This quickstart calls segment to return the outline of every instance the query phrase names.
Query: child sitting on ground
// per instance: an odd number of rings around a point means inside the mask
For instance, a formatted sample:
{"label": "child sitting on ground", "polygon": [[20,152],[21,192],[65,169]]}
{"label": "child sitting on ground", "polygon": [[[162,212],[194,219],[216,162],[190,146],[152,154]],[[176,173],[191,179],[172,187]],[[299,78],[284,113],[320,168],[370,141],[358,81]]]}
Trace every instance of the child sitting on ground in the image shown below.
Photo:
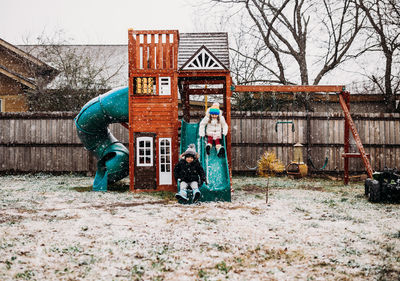
{"label": "child sitting on ground", "polygon": [[180,190],[175,196],[178,200],[180,199],[186,201],[190,200],[187,196],[187,189],[190,185],[193,191],[193,199],[192,197],[193,202],[199,201],[201,194],[199,190],[199,186],[206,182],[206,178],[205,173],[198,159],[199,157],[195,149],[195,144],[190,144],[187,150],[181,155],[181,159],[176,165],[174,169],[174,176],[177,181],[180,182]]}
{"label": "child sitting on ground", "polygon": [[207,111],[205,116],[200,123],[199,130],[199,136],[202,137],[207,136],[207,140],[206,153],[209,155],[214,141],[218,157],[223,157],[225,152],[224,148],[221,144],[221,137],[222,139],[221,131],[224,136],[226,136],[228,132],[228,126],[223,115],[221,110],[219,108],[219,103],[214,103]]}

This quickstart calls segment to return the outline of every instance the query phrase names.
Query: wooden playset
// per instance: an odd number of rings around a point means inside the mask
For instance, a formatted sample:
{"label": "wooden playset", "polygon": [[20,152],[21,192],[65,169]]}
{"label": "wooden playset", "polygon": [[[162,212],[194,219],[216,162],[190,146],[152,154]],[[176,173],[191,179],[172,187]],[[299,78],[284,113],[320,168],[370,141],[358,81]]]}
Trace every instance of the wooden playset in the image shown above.
{"label": "wooden playset", "polygon": [[[137,31],[130,29],[129,34],[129,140],[130,187],[131,191],[176,190],[176,183],[173,178],[173,168],[179,158],[179,145],[178,132],[180,124],[178,120],[178,88],[183,106],[183,117],[185,121],[190,122],[190,95],[222,95],[224,114],[229,127],[231,122],[231,92],[256,92],[263,93],[286,92],[292,93],[319,92],[334,92],[339,94],[339,100],[345,114],[344,151],[343,155],[344,159],[345,183],[348,184],[348,158],[353,157],[361,157],[370,178],[372,174],[372,169],[349,112],[349,93],[344,90],[344,86],[274,86],[270,85],[246,86],[236,86],[232,85],[229,67],[229,60],[227,34],[223,33],[195,33],[181,34],[176,30],[157,30]],[[349,153],[349,135],[350,129],[353,135],[360,153]],[[226,145],[228,153],[228,163],[230,164],[231,135],[227,134]]]}
{"label": "wooden playset", "polygon": [[[259,85],[253,86],[232,84],[229,68],[229,50],[227,33],[180,33],[176,30],[151,30],[139,31],[130,29],[128,33],[129,87],[115,89],[89,101],[75,119],[78,134],[86,148],[94,153],[98,160],[93,189],[99,191],[107,191],[107,184],[120,180],[129,174],[131,192],[154,191],[177,191],[177,184],[173,176],[173,169],[179,158],[180,153],[186,149],[188,144],[195,144],[208,178],[209,186],[202,186],[203,200],[207,201],[218,200],[230,201],[231,157],[231,137],[230,129],[224,143],[227,152],[222,159],[215,154],[207,155],[204,151],[204,140],[198,136],[198,123],[190,123],[190,97],[194,95],[206,96],[211,95],[218,95],[226,122],[231,128],[231,92],[272,94],[277,92],[292,93],[323,93],[333,92],[338,94],[340,104],[345,114],[344,139],[344,181],[346,185],[349,180],[349,158],[362,158],[368,175],[372,177],[372,169],[349,111],[350,94],[341,86],[316,86]],[[129,121],[129,125],[124,124],[129,130],[129,153],[124,145],[116,140],[107,128],[110,123],[118,122],[123,123]],[[350,153],[350,130],[360,153]],[[178,94],[181,101],[184,120],[180,123],[178,117]]]}

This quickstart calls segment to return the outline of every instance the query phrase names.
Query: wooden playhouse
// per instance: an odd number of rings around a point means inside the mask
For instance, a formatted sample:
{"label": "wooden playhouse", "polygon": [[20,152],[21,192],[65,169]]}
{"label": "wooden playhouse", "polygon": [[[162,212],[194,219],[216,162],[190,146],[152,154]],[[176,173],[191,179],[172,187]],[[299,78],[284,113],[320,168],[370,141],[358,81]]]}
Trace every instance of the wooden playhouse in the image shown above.
{"label": "wooden playhouse", "polygon": [[[146,191],[176,191],[176,183],[173,177],[173,168],[179,158],[179,134],[180,122],[178,118],[178,97],[179,95],[183,106],[183,117],[186,121],[190,121],[190,105],[189,101],[191,95],[220,95],[223,112],[229,127],[231,120],[230,116],[231,80],[229,68],[228,38],[227,33],[180,33],[176,30],[156,30],[138,31],[130,29],[128,33],[129,39],[128,47],[129,57],[129,134],[130,190],[135,192]],[[226,140],[226,146],[228,153],[228,162],[230,162],[231,137],[229,133]]]}

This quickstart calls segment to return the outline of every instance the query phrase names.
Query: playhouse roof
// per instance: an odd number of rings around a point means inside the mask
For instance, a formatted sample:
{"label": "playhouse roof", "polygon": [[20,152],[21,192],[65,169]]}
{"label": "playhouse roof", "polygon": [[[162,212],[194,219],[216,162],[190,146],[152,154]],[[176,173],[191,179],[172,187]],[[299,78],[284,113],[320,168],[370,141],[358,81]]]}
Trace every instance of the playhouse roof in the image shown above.
{"label": "playhouse roof", "polygon": [[179,36],[178,63],[178,69],[180,69],[203,45],[227,68],[229,69],[229,52],[228,37],[228,33],[222,32],[215,32],[211,33],[180,33]]}

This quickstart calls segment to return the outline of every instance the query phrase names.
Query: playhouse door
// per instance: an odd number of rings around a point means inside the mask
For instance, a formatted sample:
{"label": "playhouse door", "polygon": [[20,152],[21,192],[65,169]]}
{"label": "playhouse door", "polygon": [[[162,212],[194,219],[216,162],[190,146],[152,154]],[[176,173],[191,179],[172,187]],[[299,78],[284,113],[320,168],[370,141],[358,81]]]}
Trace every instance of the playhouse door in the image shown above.
{"label": "playhouse door", "polygon": [[156,179],[155,142],[156,134],[152,133],[135,133],[135,166],[134,173],[135,189],[156,189]]}

